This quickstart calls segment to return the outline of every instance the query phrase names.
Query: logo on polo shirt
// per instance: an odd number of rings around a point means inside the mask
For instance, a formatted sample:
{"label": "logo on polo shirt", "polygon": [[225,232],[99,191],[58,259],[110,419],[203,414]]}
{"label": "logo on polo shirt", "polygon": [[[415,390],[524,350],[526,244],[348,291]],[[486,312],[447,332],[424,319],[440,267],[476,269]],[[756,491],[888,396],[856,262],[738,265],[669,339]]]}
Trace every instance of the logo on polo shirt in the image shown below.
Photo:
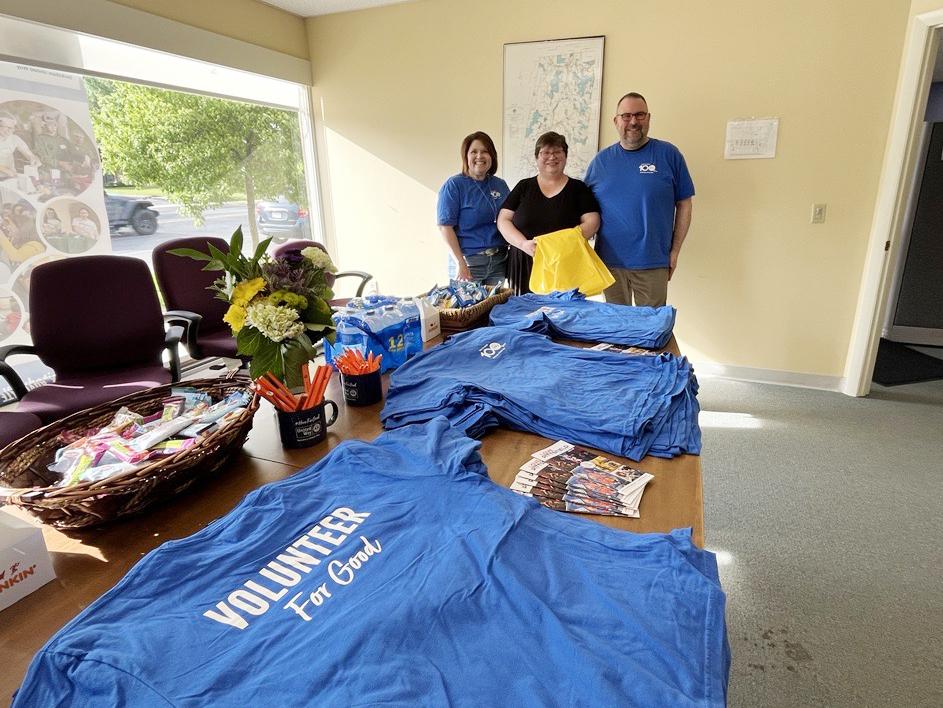
{"label": "logo on polo shirt", "polygon": [[500,191],[496,190],[491,190],[490,195],[494,201],[498,199],[502,196]]}
{"label": "logo on polo shirt", "polygon": [[491,359],[495,359],[506,349],[505,344],[501,343],[493,342],[488,344],[480,349],[480,356]]}
{"label": "logo on polo shirt", "polygon": [[639,173],[656,173],[657,171],[656,166],[651,163],[643,163],[639,165]]}
{"label": "logo on polo shirt", "polygon": [[545,313],[548,317],[559,316],[564,316],[565,312],[561,309],[548,306],[543,306],[538,309],[528,314],[527,317],[531,318]]}

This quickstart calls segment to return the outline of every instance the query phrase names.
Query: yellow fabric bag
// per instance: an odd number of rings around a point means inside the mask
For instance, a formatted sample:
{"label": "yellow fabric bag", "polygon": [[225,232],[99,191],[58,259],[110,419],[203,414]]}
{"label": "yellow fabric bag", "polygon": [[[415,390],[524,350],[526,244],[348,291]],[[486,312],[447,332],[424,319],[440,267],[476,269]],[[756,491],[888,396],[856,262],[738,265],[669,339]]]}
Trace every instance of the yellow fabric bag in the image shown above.
{"label": "yellow fabric bag", "polygon": [[582,294],[589,296],[599,294],[616,281],[614,277],[583,236],[579,226],[553,232],[535,237],[536,249],[530,281],[530,287],[533,292],[541,294],[578,288]]}

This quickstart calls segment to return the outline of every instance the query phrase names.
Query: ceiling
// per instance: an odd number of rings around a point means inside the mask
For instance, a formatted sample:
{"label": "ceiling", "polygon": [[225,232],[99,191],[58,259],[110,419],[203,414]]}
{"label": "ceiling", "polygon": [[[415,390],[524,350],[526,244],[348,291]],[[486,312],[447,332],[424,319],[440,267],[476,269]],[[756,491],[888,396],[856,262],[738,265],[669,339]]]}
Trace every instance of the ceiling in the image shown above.
{"label": "ceiling", "polygon": [[266,4],[276,7],[302,17],[306,17],[358,10],[406,2],[411,0],[261,0]]}

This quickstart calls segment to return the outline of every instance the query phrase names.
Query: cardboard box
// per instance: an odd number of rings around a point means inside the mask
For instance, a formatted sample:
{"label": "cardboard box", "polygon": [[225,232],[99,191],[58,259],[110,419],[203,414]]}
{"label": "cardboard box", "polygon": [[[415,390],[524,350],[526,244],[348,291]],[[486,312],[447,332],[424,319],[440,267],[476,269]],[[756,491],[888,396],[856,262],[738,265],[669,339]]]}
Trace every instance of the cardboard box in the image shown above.
{"label": "cardboard box", "polygon": [[413,298],[420,312],[421,336],[423,342],[433,339],[441,334],[440,322],[440,318],[438,309],[422,297]]}
{"label": "cardboard box", "polygon": [[8,607],[56,577],[46,548],[41,529],[37,526],[23,520],[6,512],[0,511],[0,610]]}

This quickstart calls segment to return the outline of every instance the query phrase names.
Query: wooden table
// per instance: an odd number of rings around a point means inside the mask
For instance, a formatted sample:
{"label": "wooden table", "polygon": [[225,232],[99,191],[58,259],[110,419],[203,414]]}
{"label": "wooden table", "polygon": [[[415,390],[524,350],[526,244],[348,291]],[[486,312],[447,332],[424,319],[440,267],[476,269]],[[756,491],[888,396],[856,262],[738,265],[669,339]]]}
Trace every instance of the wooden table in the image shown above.
{"label": "wooden table", "polygon": [[[703,547],[703,502],[700,457],[691,455],[684,455],[668,460],[648,456],[638,463],[600,451],[605,456],[654,474],[655,479],[647,485],[640,506],[640,519],[579,515],[613,527],[635,532],[664,532],[681,527],[692,527],[694,542]],[[329,429],[327,440],[315,447],[302,450],[286,450],[281,446],[277,431],[274,410],[265,402],[256,415],[252,434],[243,449],[253,457],[300,468],[317,460],[338,444],[347,439],[372,439],[382,432],[379,417],[383,402],[367,407],[352,407],[345,405],[336,377],[329,386],[327,397],[337,402],[339,408],[338,421]],[[520,466],[536,451],[556,441],[532,434],[500,429],[488,434],[482,441],[481,453],[492,480],[504,486],[510,486]],[[384,396],[390,382],[385,375],[383,384]]]}
{"label": "wooden table", "polygon": [[[221,480],[196,486],[177,499],[152,508],[140,516],[85,531],[62,532],[44,525],[43,533],[58,578],[0,613],[0,704],[20,685],[31,658],[54,633],[122,578],[146,553],[167,541],[189,536],[233,509],[248,492],[264,484],[282,479],[322,458],[327,452],[346,439],[372,439],[382,431],[379,419],[382,403],[367,407],[347,407],[336,376],[327,391],[327,397],[337,402],[340,412],[325,441],[307,449],[287,450],[280,445],[273,408],[264,402],[255,416],[253,427],[244,449]],[[700,458],[686,455],[669,460],[647,457],[639,465],[603,452],[612,459],[620,459],[655,475],[642,496],[639,519],[585,516],[602,524],[635,532],[665,532],[677,527],[692,527],[695,543],[703,546],[703,503]],[[520,466],[534,452],[555,441],[534,435],[500,429],[489,434],[482,442],[481,453],[493,481],[508,487]],[[26,513],[9,505],[4,510],[29,519]],[[384,377],[384,393],[388,386],[388,377]],[[667,350],[678,350],[671,342]]]}

